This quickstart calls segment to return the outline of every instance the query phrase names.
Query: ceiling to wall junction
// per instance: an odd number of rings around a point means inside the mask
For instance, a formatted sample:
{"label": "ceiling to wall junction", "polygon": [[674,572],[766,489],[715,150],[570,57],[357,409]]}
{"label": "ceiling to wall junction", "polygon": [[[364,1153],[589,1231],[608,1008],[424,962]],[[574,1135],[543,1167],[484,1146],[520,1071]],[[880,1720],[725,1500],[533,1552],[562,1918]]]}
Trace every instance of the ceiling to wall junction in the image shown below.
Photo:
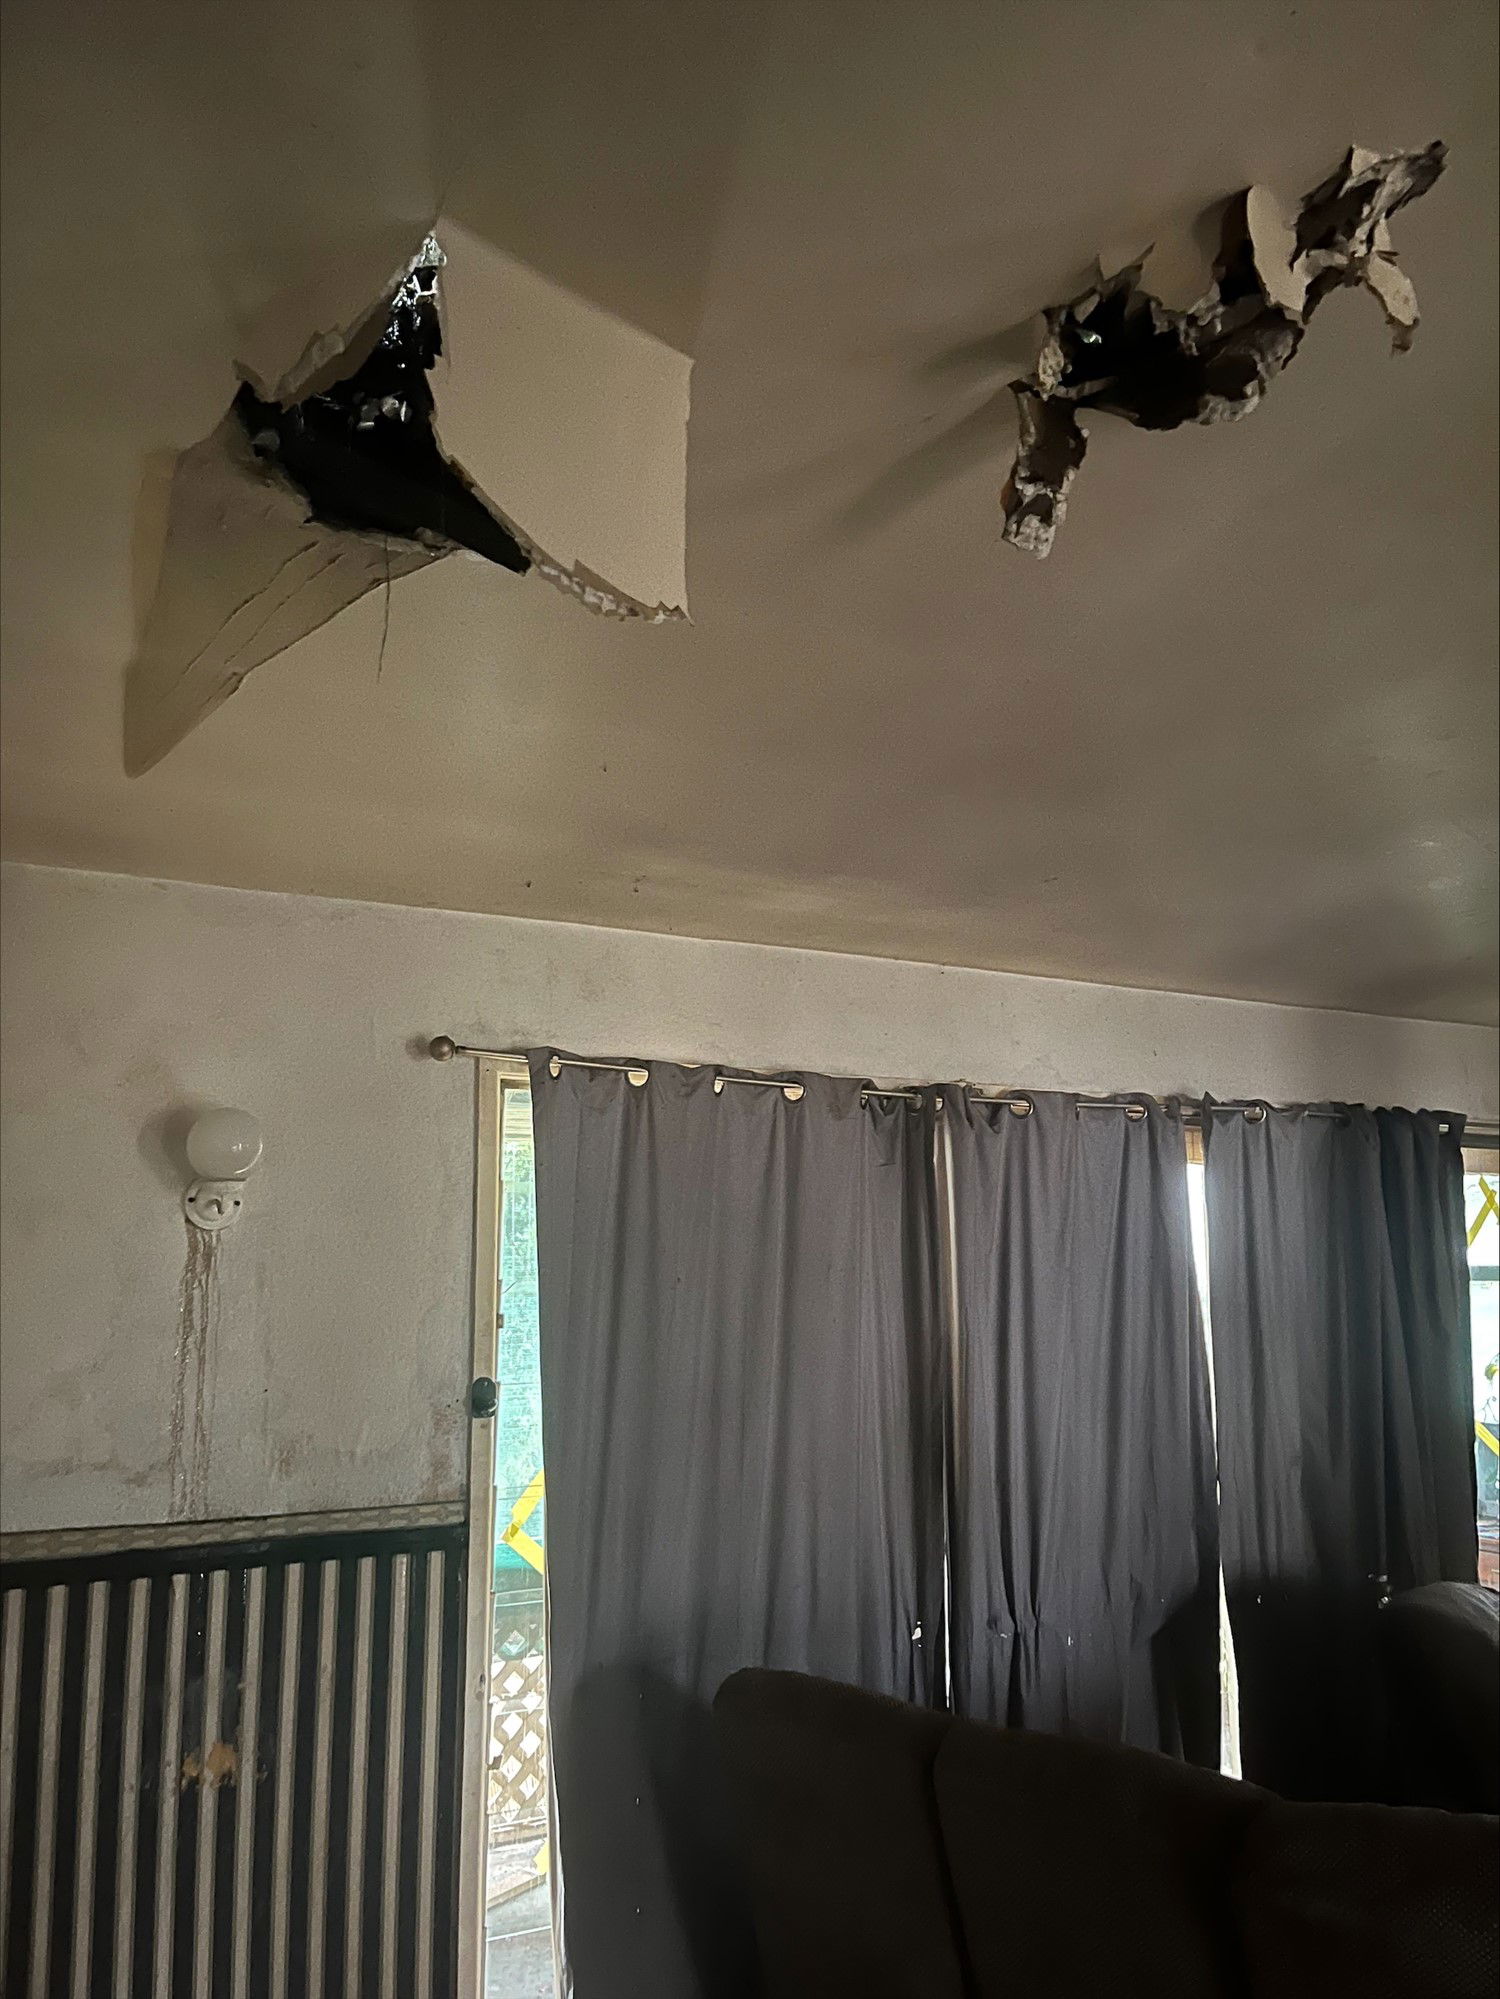
{"label": "ceiling to wall junction", "polygon": [[[1488,0],[1291,7],[1254,0],[700,8],[679,0],[507,11],[481,5],[122,9],[16,0],[5,19],[5,843],[12,856],[164,876],[809,946],[1444,1019],[1495,1018],[1496,12]],[[136,499],[151,461],[204,435],[228,403],[237,337],[260,308],[336,255],[382,267],[455,186],[464,223],[531,266],[694,356],[687,558],[693,625],[642,629],[595,621],[535,580],[455,558],[376,593],[268,665],[147,776],[122,774],[120,691],[143,594]],[[999,544],[999,492],[1015,435],[998,333],[1069,291],[1108,245],[1187,242],[1211,202],[1257,179],[1299,196],[1355,141],[1386,148],[1447,140],[1449,172],[1395,227],[1425,314],[1412,353],[1397,359],[1367,295],[1333,297],[1263,408],[1246,423],[1149,435],[1099,416],[1065,531],[1045,564]]]}

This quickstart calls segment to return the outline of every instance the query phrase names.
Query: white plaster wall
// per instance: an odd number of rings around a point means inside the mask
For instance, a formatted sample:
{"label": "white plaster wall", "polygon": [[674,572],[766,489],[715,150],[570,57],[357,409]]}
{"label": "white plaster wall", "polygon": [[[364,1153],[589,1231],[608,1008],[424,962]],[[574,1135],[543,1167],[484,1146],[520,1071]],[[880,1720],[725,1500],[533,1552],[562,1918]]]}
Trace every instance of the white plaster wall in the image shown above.
{"label": "white plaster wall", "polygon": [[474,1078],[469,1064],[435,1065],[423,1051],[436,1031],[503,1047],[550,1041],[583,1050],[873,1075],[1060,1086],[1420,1103],[1496,1116],[1496,1036],[1488,1031],[651,935],[175,884],[41,868],[4,870],[3,1343],[0,1347],[0,1527],[9,1530],[164,1520],[170,1507],[169,1440],[185,1251],[181,1138],[195,1106],[232,1101],[262,1119],[268,1148],[243,1221],[223,1240],[205,1376],[208,1471],[189,1513],[213,1517],[456,1498],[462,1490],[469,1313]]}

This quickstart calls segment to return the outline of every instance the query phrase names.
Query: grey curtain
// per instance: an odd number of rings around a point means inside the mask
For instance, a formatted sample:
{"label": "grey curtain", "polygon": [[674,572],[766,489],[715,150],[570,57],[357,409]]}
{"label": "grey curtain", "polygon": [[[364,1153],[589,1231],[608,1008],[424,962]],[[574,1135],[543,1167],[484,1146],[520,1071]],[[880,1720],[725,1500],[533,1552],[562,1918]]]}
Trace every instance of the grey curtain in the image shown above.
{"label": "grey curtain", "polygon": [[934,1220],[928,1108],[862,1098],[859,1084],[805,1074],[798,1102],[774,1087],[715,1083],[715,1072],[652,1063],[643,1089],[613,1071],[551,1066],[546,1050],[532,1056],[550,1609],[548,1672],[567,1943],[579,1999],[752,1991],[755,1953],[706,1706],[726,1675],[745,1664],[798,1668],[920,1702],[940,1695],[943,1633],[940,1356],[933,1297]]}
{"label": "grey curtain", "polygon": [[1206,1173],[1225,1579],[1239,1670],[1244,1774],[1292,1796],[1345,1798],[1378,1794],[1382,1727],[1373,1616],[1386,1591],[1441,1579],[1474,1581],[1476,1560],[1468,1303],[1460,1118],[1327,1105],[1293,1113],[1223,1109],[1205,1118]]}
{"label": "grey curtain", "polygon": [[1140,1097],[1136,1116],[1064,1095],[1030,1094],[1031,1115],[975,1101],[959,1085],[944,1087],[957,1256],[955,1398],[951,1515],[953,1705],[960,1714],[1046,1731],[1076,1733],[1218,1762],[1217,1563],[1213,1450],[1206,1354],[1193,1266],[1182,1125],[1153,1101]]}

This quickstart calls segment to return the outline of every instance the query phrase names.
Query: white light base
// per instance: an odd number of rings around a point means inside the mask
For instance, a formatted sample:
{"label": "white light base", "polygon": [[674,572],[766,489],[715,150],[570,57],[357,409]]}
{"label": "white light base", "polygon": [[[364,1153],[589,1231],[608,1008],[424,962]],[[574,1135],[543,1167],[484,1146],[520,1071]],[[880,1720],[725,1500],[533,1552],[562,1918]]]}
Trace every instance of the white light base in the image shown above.
{"label": "white light base", "polygon": [[200,1229],[211,1232],[222,1230],[239,1217],[243,1207],[245,1184],[242,1179],[223,1180],[196,1180],[187,1189],[183,1198],[183,1208],[187,1220]]}

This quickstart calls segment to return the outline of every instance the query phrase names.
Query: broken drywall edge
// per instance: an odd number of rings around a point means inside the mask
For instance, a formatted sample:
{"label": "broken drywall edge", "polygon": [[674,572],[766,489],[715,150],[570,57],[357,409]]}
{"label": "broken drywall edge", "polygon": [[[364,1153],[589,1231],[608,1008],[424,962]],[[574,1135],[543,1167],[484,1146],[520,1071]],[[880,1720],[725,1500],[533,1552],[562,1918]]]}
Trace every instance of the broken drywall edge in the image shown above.
{"label": "broken drywall edge", "polygon": [[1268,300],[1293,318],[1301,318],[1304,311],[1311,273],[1296,266],[1297,240],[1296,218],[1272,189],[1253,184],[1245,193],[1245,224],[1249,237],[1252,256]]}
{"label": "broken drywall edge", "polygon": [[1029,552],[1045,555],[1065,517],[1067,496],[1085,452],[1087,437],[1071,405],[1047,400],[1030,389],[1015,388],[1020,441],[1004,497],[1010,541]]}
{"label": "broken drywall edge", "polygon": [[384,224],[366,240],[324,253],[316,268],[269,300],[239,329],[234,360],[235,373],[264,399],[289,406],[355,371],[385,328],[385,310],[437,224],[435,215]]}
{"label": "broken drywall edge", "polygon": [[681,615],[685,602],[686,443],[692,368],[686,357],[502,254],[457,222],[442,223],[444,355],[437,372],[435,431],[442,447],[521,542],[547,579],[604,614],[660,622]]}
{"label": "broken drywall edge", "polygon": [[1293,216],[1270,189],[1254,186],[1228,208],[1212,282],[1201,298],[1184,307],[1167,301],[1148,288],[1149,251],[1045,314],[1046,333],[1032,372],[1011,385],[1017,404],[1020,445],[1003,494],[1003,540],[1039,558],[1049,554],[1088,442],[1077,412],[1091,407],[1151,430],[1236,420],[1257,407],[1271,382],[1292,360],[1311,314],[1333,288],[1360,283],[1380,301],[1397,353],[1409,348],[1419,319],[1415,290],[1394,259],[1388,218],[1431,186],[1443,169],[1446,149],[1437,141],[1421,151],[1383,155],[1353,146],[1337,170],[1303,199]]}
{"label": "broken drywall edge", "polygon": [[179,456],[174,470],[159,578],[125,685],[125,768],[130,776],[143,773],[234,692],[250,671],[317,629],[372,590],[425,566],[445,552],[330,528],[308,518],[305,497],[257,460],[239,419],[229,413],[209,437]]}
{"label": "broken drywall edge", "polygon": [[[654,623],[684,619],[685,478],[690,361],[561,289],[454,224],[442,224],[452,244],[444,269],[461,296],[456,328],[444,306],[440,338],[380,352],[420,328],[424,299],[402,293],[437,268],[435,247],[424,240],[376,307],[311,338],[281,375],[244,368],[247,384],[215,431],[175,461],[155,590],[125,682],[125,766],[132,775],[148,769],[264,662],[289,648],[365,595],[466,546],[522,574],[529,568],[598,615]],[[490,497],[514,487],[525,529]],[[556,465],[567,467],[582,496],[572,502]],[[550,552],[564,534],[576,552],[571,561]]]}

